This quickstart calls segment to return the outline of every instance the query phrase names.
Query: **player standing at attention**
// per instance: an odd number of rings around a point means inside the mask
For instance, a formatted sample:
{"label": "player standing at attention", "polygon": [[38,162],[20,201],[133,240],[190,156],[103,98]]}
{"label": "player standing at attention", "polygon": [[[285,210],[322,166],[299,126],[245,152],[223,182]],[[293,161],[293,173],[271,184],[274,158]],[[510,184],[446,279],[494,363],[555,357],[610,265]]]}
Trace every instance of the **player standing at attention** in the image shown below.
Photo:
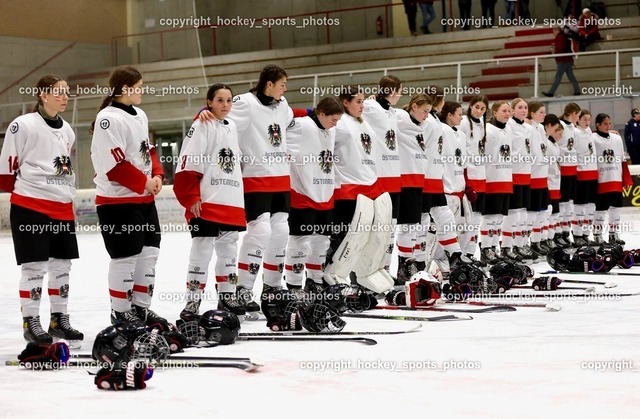
{"label": "player standing at attention", "polygon": [[155,283],[155,270],[160,248],[161,231],[154,198],[161,190],[164,174],[154,147],[149,140],[148,120],[144,111],[136,106],[142,102],[143,86],[142,76],[138,70],[128,65],[114,69],[109,78],[110,95],[104,99],[92,127],[91,157],[95,171],[96,197],[97,212],[105,247],[111,258],[108,274],[108,282],[111,301],[111,320],[113,324],[129,322],[139,325],[154,326],[166,331],[170,330],[169,322],[150,309]]}
{"label": "player standing at attention", "polygon": [[[67,83],[60,77],[53,75],[45,75],[37,82],[38,102],[32,112],[18,117],[10,123],[5,136],[0,159],[0,189],[11,193],[10,221],[17,264],[21,266],[21,276],[19,284],[20,303],[23,319],[24,338],[29,342],[49,344],[56,338],[72,341],[82,341],[84,336],[69,324],[68,303],[71,260],[79,257],[75,228],[73,201],[76,194],[74,169],[70,157],[75,135],[69,124],[58,115],[66,109],[69,90]],[[39,312],[44,275],[48,275],[48,291],[51,315],[48,333],[41,327]]]}

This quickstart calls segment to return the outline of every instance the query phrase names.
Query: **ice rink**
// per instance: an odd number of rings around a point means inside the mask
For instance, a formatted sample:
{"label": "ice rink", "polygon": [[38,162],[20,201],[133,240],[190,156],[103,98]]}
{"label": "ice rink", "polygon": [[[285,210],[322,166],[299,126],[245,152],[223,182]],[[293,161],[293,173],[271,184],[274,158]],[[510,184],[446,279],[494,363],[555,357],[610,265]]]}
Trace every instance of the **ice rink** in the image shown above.
{"label": "ice rink", "polygon": [[[184,355],[245,356],[265,366],[253,373],[231,368],[157,370],[145,390],[120,392],[97,390],[87,369],[70,368],[58,371],[33,371],[1,365],[0,418],[134,417],[291,418],[383,418],[400,417],[489,418],[640,418],[640,295],[620,297],[615,294],[640,292],[640,266],[624,271],[617,268],[613,272],[635,273],[639,276],[593,275],[562,275],[566,278],[617,283],[615,288],[596,287],[595,295],[563,298],[561,290],[553,300],[536,297],[535,302],[557,302],[563,307],[559,312],[519,307],[514,312],[474,313],[471,321],[423,322],[420,330],[407,334],[370,336],[379,342],[374,347],[355,342],[319,342],[239,341],[232,345],[213,348],[188,348]],[[109,259],[99,234],[79,233],[80,257],[72,267],[69,311],[73,325],[85,334],[84,346],[75,353],[89,353],[96,334],[109,325],[109,304],[106,275]],[[163,237],[152,309],[174,322],[183,307],[184,280],[190,243],[189,233],[166,233]],[[0,304],[3,308],[0,322],[1,360],[13,359],[24,349],[18,295],[19,268],[15,264],[11,236],[5,233],[0,236],[0,263],[3,268]],[[418,324],[414,322],[347,318],[346,330],[397,330]],[[640,224],[637,213],[625,212],[622,221],[632,227],[622,235],[628,249],[640,247]],[[267,331],[264,320],[242,323],[242,331]],[[211,285],[200,312],[215,307]],[[44,296],[40,312],[44,322],[49,317],[48,297]],[[434,316],[448,313],[425,312],[405,312],[414,316]],[[546,262],[532,266],[539,273],[548,269]]]}

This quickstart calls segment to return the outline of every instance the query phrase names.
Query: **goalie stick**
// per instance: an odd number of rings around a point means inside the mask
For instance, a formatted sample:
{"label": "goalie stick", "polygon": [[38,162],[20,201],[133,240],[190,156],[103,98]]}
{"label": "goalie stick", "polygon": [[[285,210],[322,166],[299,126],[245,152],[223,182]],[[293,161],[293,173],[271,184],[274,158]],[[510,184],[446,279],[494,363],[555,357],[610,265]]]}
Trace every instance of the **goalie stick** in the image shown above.
{"label": "goalie stick", "polygon": [[[555,290],[552,291],[569,290],[578,290],[583,291],[588,293],[595,292],[596,288],[592,286],[590,287],[567,287],[557,286],[559,287]],[[532,289],[531,285],[515,285],[510,288],[513,289]],[[562,282],[567,282],[563,280]]]}
{"label": "goalie stick", "polygon": [[247,341],[275,341],[279,342],[294,341],[305,341],[310,342],[314,341],[331,342],[351,342],[362,343],[370,346],[375,345],[378,343],[375,339],[363,337],[334,337],[326,336],[312,337],[314,334],[299,336],[270,336],[273,332],[267,332],[266,335],[256,336],[242,336],[238,337],[238,340]]}
{"label": "goalie stick", "polygon": [[561,305],[557,303],[510,303],[506,303],[483,301],[465,301],[463,302],[456,302],[451,304],[464,304],[480,306],[506,306],[519,307],[540,308],[544,308],[549,311],[561,311]]}
{"label": "goalie stick", "polygon": [[422,311],[452,312],[469,313],[477,313],[500,312],[516,311],[516,308],[512,306],[506,306],[498,305],[494,306],[475,309],[457,308],[445,307],[437,306],[425,307],[421,307],[413,308],[415,307],[397,306],[381,305],[377,305],[375,309],[399,310]]}
{"label": "goalie stick", "polygon": [[345,336],[368,335],[389,335],[409,333],[419,330],[422,326],[421,322],[416,324],[416,325],[406,329],[389,331],[351,331],[329,332],[319,332],[297,331],[287,331],[255,332],[242,332],[239,334],[239,338],[250,337],[263,337],[294,336],[312,337],[315,336]]}
{"label": "goalie stick", "polygon": [[374,314],[358,313],[350,313],[342,315],[345,317],[363,318],[370,319],[387,319],[392,320],[415,321],[446,321],[469,320],[474,319],[469,315],[460,314],[456,315],[448,315],[432,317],[409,316],[399,315],[388,315],[382,314],[378,315]]}

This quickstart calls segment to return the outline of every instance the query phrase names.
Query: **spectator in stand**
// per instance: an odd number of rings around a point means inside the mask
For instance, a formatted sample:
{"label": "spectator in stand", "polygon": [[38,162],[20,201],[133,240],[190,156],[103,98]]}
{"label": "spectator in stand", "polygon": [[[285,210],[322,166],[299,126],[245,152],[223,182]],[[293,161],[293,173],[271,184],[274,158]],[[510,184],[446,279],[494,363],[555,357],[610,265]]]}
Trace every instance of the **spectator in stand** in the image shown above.
{"label": "spectator in stand", "polygon": [[433,4],[435,0],[417,0],[417,3],[420,7],[423,18],[423,25],[420,29],[422,30],[423,34],[429,34],[431,33],[428,26],[436,17],[434,8]]}
{"label": "spectator in stand", "polygon": [[459,7],[460,17],[465,23],[463,27],[463,30],[469,30],[470,28],[469,22],[471,17],[471,0],[460,0],[458,1]]}
{"label": "spectator in stand", "polygon": [[416,21],[417,9],[416,0],[403,0],[404,9],[407,16],[408,21],[408,25],[412,36],[417,36],[416,25]]}
{"label": "spectator in stand", "polygon": [[626,148],[631,160],[631,164],[640,164],[640,111],[637,107],[631,110],[631,119],[626,123],[625,127],[624,136]]}
{"label": "spectator in stand", "polygon": [[[495,8],[496,0],[481,0],[482,15],[484,19],[482,27],[485,28],[491,28],[495,23]],[[486,25],[485,22],[489,22]]]}
{"label": "spectator in stand", "polygon": [[580,16],[578,24],[578,32],[580,36],[580,51],[585,51],[588,46],[595,42],[603,39],[599,33],[598,16],[589,10],[591,9],[585,8]]}
{"label": "spectator in stand", "polygon": [[517,0],[504,0],[505,8],[505,19],[510,21],[516,18],[516,4]]}
{"label": "spectator in stand", "polygon": [[[569,80],[573,85],[574,95],[580,95],[580,89],[577,81],[573,73],[573,65],[574,61],[573,56],[569,55],[555,57],[557,69],[553,84],[550,91],[541,93],[547,97],[553,97],[563,77],[564,73],[566,73]],[[568,37],[563,32],[561,28],[558,26],[552,30],[555,36],[554,43],[554,53],[556,54],[571,53],[571,43]]]}

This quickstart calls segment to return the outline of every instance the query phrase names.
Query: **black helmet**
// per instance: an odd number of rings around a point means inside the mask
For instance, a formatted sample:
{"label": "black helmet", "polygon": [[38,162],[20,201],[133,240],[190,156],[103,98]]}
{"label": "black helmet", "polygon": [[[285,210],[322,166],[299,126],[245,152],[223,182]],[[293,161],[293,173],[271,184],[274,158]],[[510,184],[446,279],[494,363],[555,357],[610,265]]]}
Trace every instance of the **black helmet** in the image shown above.
{"label": "black helmet", "polygon": [[240,328],[240,322],[238,318],[235,314],[221,310],[209,310],[202,315],[199,321],[199,328],[201,339],[207,341],[214,341],[223,345],[232,344],[235,342],[238,336]]}
{"label": "black helmet", "polygon": [[550,251],[547,255],[547,261],[550,266],[555,270],[559,272],[570,272],[569,268],[571,257],[564,249],[560,248],[555,248]]}

